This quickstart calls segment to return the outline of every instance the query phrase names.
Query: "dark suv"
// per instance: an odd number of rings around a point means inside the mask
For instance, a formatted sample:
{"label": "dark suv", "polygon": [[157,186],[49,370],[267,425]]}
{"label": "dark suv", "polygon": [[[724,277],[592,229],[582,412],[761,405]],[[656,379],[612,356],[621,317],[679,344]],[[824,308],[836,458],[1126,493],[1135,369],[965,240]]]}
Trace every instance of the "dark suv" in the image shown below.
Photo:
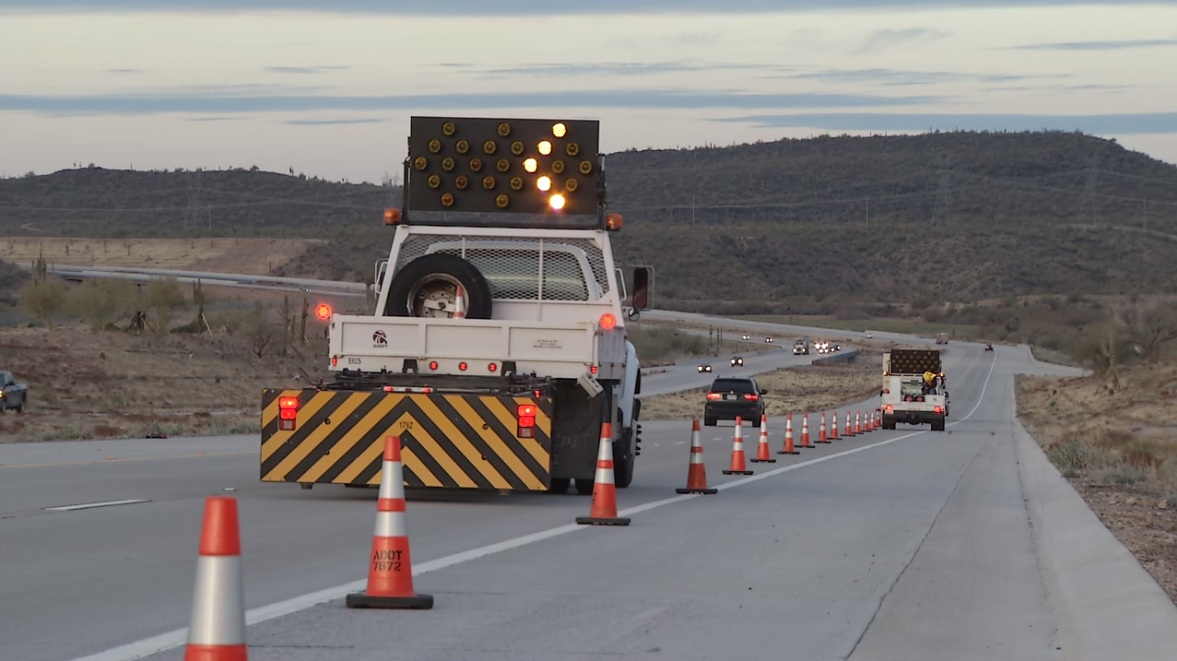
{"label": "dark suv", "polygon": [[716,426],[718,420],[733,420],[738,416],[751,422],[753,427],[760,427],[761,417],[765,412],[764,396],[768,391],[760,388],[752,377],[718,377],[714,381],[707,395],[704,412],[704,426]]}

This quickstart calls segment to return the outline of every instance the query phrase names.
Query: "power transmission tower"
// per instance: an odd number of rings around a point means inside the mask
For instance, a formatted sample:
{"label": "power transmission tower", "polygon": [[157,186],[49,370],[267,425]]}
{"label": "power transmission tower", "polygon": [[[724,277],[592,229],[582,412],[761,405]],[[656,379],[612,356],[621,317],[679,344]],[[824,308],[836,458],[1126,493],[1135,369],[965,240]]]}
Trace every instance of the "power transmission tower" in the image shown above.
{"label": "power transmission tower", "polygon": [[188,190],[188,205],[185,220],[185,231],[190,223],[193,228],[198,227],[204,213],[200,203],[201,191],[201,185],[200,170],[191,174]]}
{"label": "power transmission tower", "polygon": [[944,156],[939,167],[939,183],[932,218],[933,225],[942,216],[945,225],[950,224],[952,213],[951,170],[951,157]]}
{"label": "power transmission tower", "polygon": [[1097,194],[1097,179],[1098,171],[1094,156],[1088,156],[1087,163],[1086,184],[1084,194],[1081,203],[1080,214],[1088,217],[1093,227],[1099,224],[1099,214]]}

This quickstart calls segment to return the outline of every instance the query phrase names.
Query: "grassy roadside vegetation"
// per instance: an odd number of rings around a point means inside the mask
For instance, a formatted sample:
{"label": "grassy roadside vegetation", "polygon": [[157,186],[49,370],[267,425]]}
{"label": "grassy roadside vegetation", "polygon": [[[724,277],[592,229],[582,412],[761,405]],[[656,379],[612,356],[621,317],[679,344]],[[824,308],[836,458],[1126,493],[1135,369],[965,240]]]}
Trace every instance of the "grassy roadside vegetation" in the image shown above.
{"label": "grassy roadside vegetation", "polygon": [[[863,399],[878,393],[882,358],[870,355],[850,363],[800,367],[784,369],[757,376],[757,383],[770,391],[765,397],[768,415],[777,416],[789,413],[799,414],[805,411],[818,412]],[[647,398],[642,401],[641,416],[643,420],[677,420],[697,417],[701,419],[707,389],[694,389],[687,391]],[[811,430],[816,434],[817,418],[810,417]],[[795,420],[796,433],[800,432],[800,420]]]}
{"label": "grassy roadside vegetation", "polygon": [[639,357],[641,367],[656,367],[674,364],[676,360],[688,357],[698,357],[701,362],[720,354],[761,351],[766,349],[739,340],[739,334],[729,332],[727,338],[715,340],[705,335],[690,333],[670,325],[653,324],[648,321],[640,324],[629,324],[626,329],[629,341],[633,343]]}
{"label": "grassy roadside vegetation", "polygon": [[1092,509],[1177,603],[1177,345],[1177,312],[1168,306],[1140,314],[1131,308],[1117,315],[1115,324],[1105,324],[1104,339],[1089,350],[1087,362],[1093,370],[1090,376],[1079,378],[1018,376],[1016,385],[1019,418],[1050,459]]}
{"label": "grassy roadside vegetation", "polygon": [[72,287],[45,275],[44,266],[33,270],[32,281],[18,295],[19,308],[0,313],[0,355],[4,367],[29,386],[28,412],[0,416],[0,442],[11,442],[126,437],[142,437],[149,434],[198,435],[257,432],[262,387],[302,387],[304,373],[312,379],[324,376],[327,350],[323,324],[314,318],[310,300],[278,294],[182,286],[173,279],[155,279],[140,289],[127,280],[93,280]]}

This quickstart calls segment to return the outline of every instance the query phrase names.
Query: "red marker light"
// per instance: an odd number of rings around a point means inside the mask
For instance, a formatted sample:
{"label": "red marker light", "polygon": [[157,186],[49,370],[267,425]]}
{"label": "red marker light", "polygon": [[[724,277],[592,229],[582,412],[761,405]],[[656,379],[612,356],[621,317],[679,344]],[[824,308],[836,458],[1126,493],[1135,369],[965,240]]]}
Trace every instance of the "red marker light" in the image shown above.
{"label": "red marker light", "polygon": [[601,329],[610,330],[616,327],[616,317],[610,313],[606,313],[601,316],[599,324],[600,323]]}
{"label": "red marker light", "polygon": [[459,370],[464,371],[466,371],[468,366],[466,362],[463,362],[459,363]]}
{"label": "red marker light", "polygon": [[439,366],[438,362],[436,361],[431,361],[429,364],[429,368],[432,370],[437,370]]}
{"label": "red marker light", "polygon": [[330,306],[324,303],[320,303],[316,308],[316,317],[321,320],[328,320],[331,316],[332,312]]}

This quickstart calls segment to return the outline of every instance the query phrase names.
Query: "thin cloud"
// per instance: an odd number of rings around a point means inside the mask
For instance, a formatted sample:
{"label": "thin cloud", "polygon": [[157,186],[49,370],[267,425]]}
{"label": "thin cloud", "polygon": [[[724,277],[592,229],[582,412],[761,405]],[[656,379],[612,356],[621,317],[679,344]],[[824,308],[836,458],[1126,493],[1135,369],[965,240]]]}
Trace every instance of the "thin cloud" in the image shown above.
{"label": "thin cloud", "polygon": [[593,76],[597,75],[624,76],[655,75],[659,74],[739,69],[768,69],[772,67],[758,65],[733,63],[723,64],[696,64],[680,62],[643,63],[633,62],[618,62],[614,63],[556,63],[534,64],[474,71],[468,72],[497,76],[507,76],[511,75],[545,77]]}
{"label": "thin cloud", "polygon": [[267,112],[358,111],[442,109],[463,110],[560,108],[565,109],[605,108],[661,109],[698,109],[729,108],[753,110],[775,110],[785,108],[804,108],[877,107],[932,104],[947,100],[939,96],[888,96],[868,94],[822,94],[818,93],[764,94],[684,90],[637,91],[632,90],[564,91],[501,93],[468,93],[386,96],[283,95],[145,94],[55,96],[0,94],[0,106],[9,111],[23,111],[41,114],[63,113],[105,115],[140,115],[174,113],[207,113],[216,115]]}
{"label": "thin cloud", "polygon": [[990,82],[1007,82],[1023,80],[1036,77],[1056,77],[1054,76],[1036,76],[1013,74],[981,74],[962,72],[936,71],[918,71],[881,68],[874,69],[832,69],[779,76],[783,78],[800,79],[846,84],[872,83],[890,85],[926,85],[967,81]]}
{"label": "thin cloud", "polygon": [[1079,131],[1096,135],[1121,134],[1166,134],[1177,133],[1177,112],[1159,113],[1073,115],[991,114],[911,114],[889,113],[836,113],[769,115],[735,117],[716,120],[724,122],[749,124],[761,128],[806,128],[835,131],[871,131],[922,132],[934,130],[1009,131],[1015,132],[1044,130]]}
{"label": "thin cloud", "polygon": [[266,67],[265,70],[275,73],[286,74],[316,74],[334,71],[349,70],[351,66],[333,65],[328,66],[274,66]]}
{"label": "thin cloud", "polygon": [[105,70],[106,73],[118,75],[125,75],[142,73],[144,71],[143,69],[121,68],[117,68],[113,69],[109,69]]}
{"label": "thin cloud", "polygon": [[945,38],[951,34],[946,31],[927,28],[908,28],[904,29],[886,29],[873,31],[866,39],[857,52],[861,54],[872,54],[892,50],[903,45],[931,43]]}
{"label": "thin cloud", "polygon": [[[808,0],[597,0],[591,3],[554,3],[537,10],[534,0],[500,0],[496,2],[481,0],[449,0],[443,3],[432,0],[336,0],[328,4],[315,0],[5,0],[0,9],[2,13],[44,14],[62,12],[94,12],[99,11],[135,13],[156,12],[236,13],[266,11],[306,11],[324,13],[352,13],[394,15],[469,16],[507,16],[621,14],[707,14],[804,12],[839,10],[916,9],[948,9],[966,7],[1078,6],[1091,4],[1091,0],[825,0],[819,3]],[[1171,0],[1133,0],[1136,5],[1172,5]]]}
{"label": "thin cloud", "polygon": [[289,125],[308,126],[326,126],[343,125],[364,124],[381,123],[387,120],[381,119],[367,118],[369,119],[333,119],[311,120],[289,120],[282,123]]}
{"label": "thin cloud", "polygon": [[1143,39],[1139,40],[1095,41],[1028,44],[1009,48],[1008,50],[1068,51],[1103,51],[1177,46],[1177,39]]}
{"label": "thin cloud", "polygon": [[201,117],[189,118],[188,121],[193,122],[214,122],[233,121],[237,121],[241,119],[240,117],[218,116],[214,116],[212,117]]}

